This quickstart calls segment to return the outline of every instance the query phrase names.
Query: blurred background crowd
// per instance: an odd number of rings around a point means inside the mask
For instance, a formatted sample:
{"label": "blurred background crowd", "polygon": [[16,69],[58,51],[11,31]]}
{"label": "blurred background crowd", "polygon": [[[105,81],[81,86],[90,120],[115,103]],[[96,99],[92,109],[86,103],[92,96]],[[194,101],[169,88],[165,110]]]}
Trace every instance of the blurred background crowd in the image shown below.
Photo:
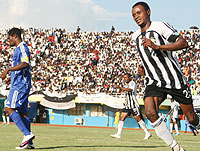
{"label": "blurred background crowd", "polygon": [[[134,43],[131,39],[133,32],[116,32],[113,26],[110,32],[82,32],[79,26],[76,32],[67,32],[63,29],[36,29],[32,28],[26,29],[22,29],[23,33],[23,39],[30,51],[31,55],[32,79],[32,91],[39,91],[62,94],[73,94],[80,92],[87,94],[94,94],[102,92],[109,94],[116,94],[118,95],[122,93],[117,89],[112,88],[114,84],[123,84],[123,73],[127,72],[132,74],[136,80],[139,97],[143,97],[144,85],[144,78],[139,76],[137,70],[141,62]],[[179,63],[182,71],[185,75],[193,95],[198,95],[200,91],[200,30],[191,30],[185,31],[179,31],[188,42],[190,46],[189,48],[182,50],[176,52]],[[12,61],[13,48],[10,47],[7,41],[7,29],[0,29],[0,60],[1,72],[11,65]],[[9,83],[0,81],[0,89],[3,90],[9,89]]]}

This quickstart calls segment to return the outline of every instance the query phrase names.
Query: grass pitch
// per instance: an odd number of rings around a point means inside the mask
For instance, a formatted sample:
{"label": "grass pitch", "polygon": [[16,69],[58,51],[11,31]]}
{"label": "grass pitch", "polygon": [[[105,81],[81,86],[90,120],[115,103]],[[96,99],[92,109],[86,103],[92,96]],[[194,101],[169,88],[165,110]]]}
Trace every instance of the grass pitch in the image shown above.
{"label": "grass pitch", "polygon": [[[136,130],[124,129],[122,133],[122,139],[115,139],[110,137],[110,134],[113,134],[117,131],[114,129],[96,128],[76,127],[66,127],[50,126],[36,125],[32,124],[32,131],[36,136],[34,143],[36,147],[35,151],[170,151],[171,149],[160,139],[156,135],[154,131],[150,132],[154,135],[148,140],[144,140],[144,132],[141,130]],[[12,125],[0,125],[0,151],[14,151],[16,146],[19,146],[22,140],[23,136],[15,125],[11,124]],[[200,136],[194,136],[190,133],[181,133],[181,136],[175,136],[176,140],[188,151],[200,151]]]}

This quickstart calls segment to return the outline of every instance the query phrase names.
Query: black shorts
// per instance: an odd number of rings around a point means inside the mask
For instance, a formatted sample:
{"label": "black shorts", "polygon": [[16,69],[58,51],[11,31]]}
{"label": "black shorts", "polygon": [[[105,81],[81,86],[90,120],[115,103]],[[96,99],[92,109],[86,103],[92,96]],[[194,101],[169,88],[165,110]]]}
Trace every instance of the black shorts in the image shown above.
{"label": "black shorts", "polygon": [[129,113],[128,114],[129,117],[132,113],[133,116],[140,116],[141,114],[140,109],[139,108],[129,109],[124,108],[124,109],[121,110],[121,112]]}
{"label": "black shorts", "polygon": [[146,97],[160,97],[164,99],[166,99],[167,95],[167,94],[171,95],[173,99],[180,103],[185,104],[192,104],[193,100],[192,102],[192,97],[190,89],[188,86],[189,85],[185,85],[180,89],[174,89],[162,88],[155,86],[147,86],[145,90],[145,94],[144,99],[144,101]]}

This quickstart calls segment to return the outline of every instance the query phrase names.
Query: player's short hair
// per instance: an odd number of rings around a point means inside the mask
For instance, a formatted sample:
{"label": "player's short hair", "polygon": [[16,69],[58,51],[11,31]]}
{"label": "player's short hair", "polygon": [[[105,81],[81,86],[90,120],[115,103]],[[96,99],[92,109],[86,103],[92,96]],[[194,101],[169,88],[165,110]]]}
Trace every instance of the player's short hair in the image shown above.
{"label": "player's short hair", "polygon": [[139,5],[143,6],[146,11],[150,10],[150,9],[149,5],[145,2],[138,2],[131,7],[134,8],[134,7]]}
{"label": "player's short hair", "polygon": [[15,27],[13,28],[8,31],[8,34],[11,36],[17,35],[18,38],[23,39],[21,37],[21,33],[22,33],[20,29]]}

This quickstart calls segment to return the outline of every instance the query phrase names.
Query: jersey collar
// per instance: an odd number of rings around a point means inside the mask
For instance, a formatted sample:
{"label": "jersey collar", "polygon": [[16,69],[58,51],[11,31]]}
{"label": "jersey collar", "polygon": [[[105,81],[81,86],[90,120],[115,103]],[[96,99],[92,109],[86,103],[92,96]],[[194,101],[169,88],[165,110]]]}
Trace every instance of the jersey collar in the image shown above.
{"label": "jersey collar", "polygon": [[24,42],[20,42],[22,43],[19,43],[17,47],[19,47],[24,44]]}

